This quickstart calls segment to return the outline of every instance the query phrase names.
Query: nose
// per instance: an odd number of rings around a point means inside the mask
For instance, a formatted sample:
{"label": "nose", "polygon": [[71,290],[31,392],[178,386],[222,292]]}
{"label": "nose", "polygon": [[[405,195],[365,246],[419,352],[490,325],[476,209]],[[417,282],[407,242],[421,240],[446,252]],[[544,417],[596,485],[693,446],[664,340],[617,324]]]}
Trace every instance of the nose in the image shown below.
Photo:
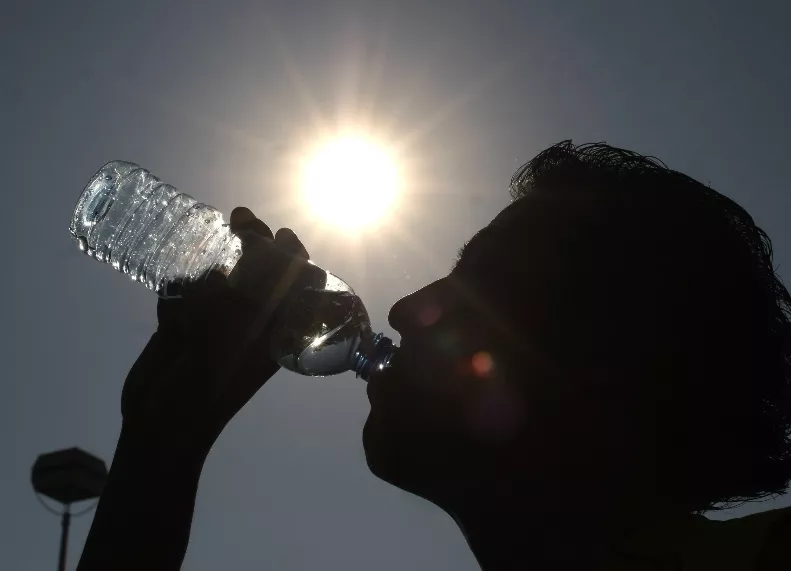
{"label": "nose", "polygon": [[388,316],[388,321],[391,326],[402,335],[413,330],[432,326],[439,320],[446,309],[447,300],[445,283],[446,277],[432,283],[419,290],[402,298],[393,305]]}

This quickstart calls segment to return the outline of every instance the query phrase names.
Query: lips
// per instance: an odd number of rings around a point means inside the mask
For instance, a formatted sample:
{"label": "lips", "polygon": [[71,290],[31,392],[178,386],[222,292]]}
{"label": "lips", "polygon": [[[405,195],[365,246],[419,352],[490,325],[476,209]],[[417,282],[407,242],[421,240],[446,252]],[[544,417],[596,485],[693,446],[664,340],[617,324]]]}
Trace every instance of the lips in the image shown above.
{"label": "lips", "polygon": [[391,371],[389,370],[384,371],[375,375],[368,381],[366,391],[369,402],[373,406],[375,402],[381,396],[381,385],[386,382],[389,382],[391,377]]}
{"label": "lips", "polygon": [[399,363],[404,359],[404,350],[402,346],[394,356],[389,366],[384,370],[373,375],[367,384],[366,392],[370,403],[373,406],[377,400],[381,400],[384,387],[398,381],[400,368]]}

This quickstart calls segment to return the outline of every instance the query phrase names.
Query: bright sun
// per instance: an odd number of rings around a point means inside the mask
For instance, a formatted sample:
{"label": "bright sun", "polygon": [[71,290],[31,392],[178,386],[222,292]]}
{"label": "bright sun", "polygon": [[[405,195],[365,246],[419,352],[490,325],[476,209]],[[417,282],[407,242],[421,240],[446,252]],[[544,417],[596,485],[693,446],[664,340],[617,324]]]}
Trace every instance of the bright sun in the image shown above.
{"label": "bright sun", "polygon": [[393,155],[385,146],[365,137],[356,135],[345,135],[328,140],[317,146],[307,159],[303,167],[301,187],[305,201],[317,216],[327,223],[347,229],[359,229],[366,226],[375,226],[385,218],[393,204],[399,189],[399,170]]}

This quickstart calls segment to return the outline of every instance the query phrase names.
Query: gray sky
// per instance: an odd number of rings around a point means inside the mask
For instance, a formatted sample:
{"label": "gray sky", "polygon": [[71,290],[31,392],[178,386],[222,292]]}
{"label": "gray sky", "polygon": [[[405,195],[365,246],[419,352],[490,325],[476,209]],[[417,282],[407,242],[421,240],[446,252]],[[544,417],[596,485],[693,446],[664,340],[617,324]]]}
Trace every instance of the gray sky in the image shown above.
{"label": "gray sky", "polygon": [[[4,3],[0,37],[3,78],[0,100],[6,278],[0,282],[4,328],[0,354],[6,373],[0,389],[0,567],[19,570],[56,568],[59,522],[36,503],[29,484],[29,469],[38,453],[77,445],[110,461],[120,425],[119,398],[124,376],[155,327],[155,296],[79,253],[68,238],[67,225],[75,200],[90,175],[109,159],[127,159],[142,164],[167,181],[228,213],[236,204],[247,204],[274,227],[289,225],[303,237],[315,261],[347,279],[363,297],[377,327],[386,331],[386,312],[397,298],[443,275],[461,244],[507,204],[507,183],[515,167],[558,140],[604,141],[658,156],[673,167],[708,183],[745,206],[774,240],[779,273],[791,282],[791,195],[787,190],[791,95],[789,9],[782,2],[702,0],[635,1],[433,0],[215,2],[11,1]],[[185,569],[289,569],[470,570],[478,567],[451,519],[431,505],[378,481],[365,468],[360,434],[368,409],[363,384],[347,375],[313,380],[281,371],[227,428],[210,456],[203,475]],[[285,182],[289,155],[322,125],[354,120],[365,122],[403,143],[411,172],[401,207],[381,234],[355,242],[341,236],[316,237],[315,223],[289,205],[293,189]],[[69,566],[75,565],[91,520],[89,516],[74,521]],[[743,508],[738,514],[791,504],[788,498]]]}

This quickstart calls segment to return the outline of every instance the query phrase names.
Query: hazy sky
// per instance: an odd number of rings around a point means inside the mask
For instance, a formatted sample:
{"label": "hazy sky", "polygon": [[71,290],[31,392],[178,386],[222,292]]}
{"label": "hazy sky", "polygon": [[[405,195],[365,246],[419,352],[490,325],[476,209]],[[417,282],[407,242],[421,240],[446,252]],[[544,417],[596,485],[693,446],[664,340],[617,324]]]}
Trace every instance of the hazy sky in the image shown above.
{"label": "hazy sky", "polygon": [[[401,296],[444,274],[461,244],[508,203],[507,184],[514,169],[548,145],[569,137],[578,142],[602,140],[660,157],[671,166],[710,184],[746,207],[774,240],[779,273],[791,282],[791,195],[788,190],[791,81],[788,24],[791,12],[784,2],[700,0],[644,1],[431,0],[218,2],[4,1],[0,26],[0,133],[6,277],[0,282],[4,328],[0,351],[4,371],[0,399],[0,568],[20,570],[55,569],[60,525],[35,502],[28,473],[37,453],[77,445],[110,461],[120,425],[120,391],[125,374],[155,327],[155,296],[79,253],[69,239],[67,227],[75,200],[91,174],[109,159],[131,160],[224,212],[245,203],[274,227],[289,225],[302,236],[315,261],[346,278],[364,299],[376,327],[386,331],[386,310]],[[210,456],[203,475],[185,569],[475,570],[477,565],[451,519],[432,505],[376,480],[365,467],[360,434],[368,409],[363,384],[349,375],[313,380],[281,371],[226,429]],[[408,178],[401,206],[378,235],[363,238],[317,233],[315,220],[294,208],[291,158],[325,127],[361,124],[402,145]],[[69,566],[75,565],[91,520],[89,516],[74,521]],[[789,505],[788,497],[747,510]]]}

